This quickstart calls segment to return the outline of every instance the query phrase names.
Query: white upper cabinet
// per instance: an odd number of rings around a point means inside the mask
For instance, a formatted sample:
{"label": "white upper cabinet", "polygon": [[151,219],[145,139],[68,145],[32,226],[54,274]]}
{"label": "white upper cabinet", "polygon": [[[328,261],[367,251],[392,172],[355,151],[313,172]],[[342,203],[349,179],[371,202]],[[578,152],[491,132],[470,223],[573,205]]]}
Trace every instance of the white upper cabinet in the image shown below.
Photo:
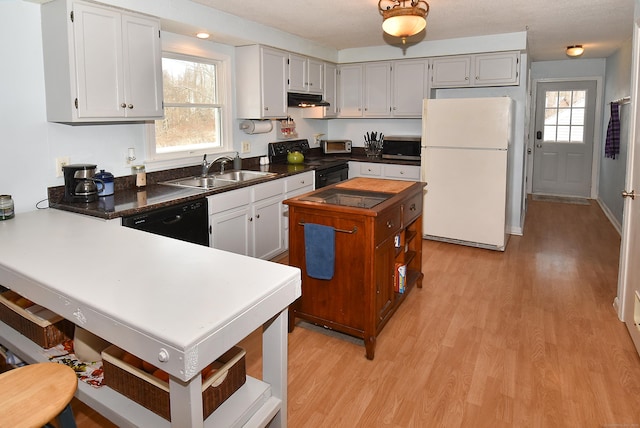
{"label": "white upper cabinet", "polygon": [[338,82],[337,65],[330,63],[324,63],[323,95],[323,99],[331,105],[325,107],[303,108],[303,118],[312,118],[316,119],[323,118],[335,118],[338,114],[338,98],[337,94],[338,86]]}
{"label": "white upper cabinet", "polygon": [[338,84],[338,102],[339,108],[338,113],[339,117],[363,117],[363,64],[350,64],[346,65],[338,66],[339,75]]}
{"label": "white upper cabinet", "polygon": [[507,86],[519,84],[519,52],[503,52],[499,53],[493,53],[435,58],[432,63],[431,88],[481,86]]}
{"label": "white upper cabinet", "polygon": [[48,121],[68,123],[81,122],[137,121],[163,118],[162,97],[162,78],[160,24],[155,18],[113,8],[78,1],[56,0],[42,5],[42,24]]}
{"label": "white upper cabinet", "polygon": [[391,64],[388,62],[373,62],[365,64],[364,75],[364,108],[363,117],[389,117],[391,110]]}
{"label": "white upper cabinet", "polygon": [[505,53],[498,53],[475,55],[475,59],[474,63],[475,67],[474,86],[490,86],[517,85],[519,82],[519,52],[507,52]]}
{"label": "white upper cabinet", "polygon": [[325,63],[321,61],[310,58],[308,60],[308,90],[310,93],[323,94],[324,92],[324,85]]}
{"label": "white upper cabinet", "polygon": [[305,92],[319,94],[323,94],[324,63],[321,61],[294,54],[289,54],[288,83],[288,92]]}
{"label": "white upper cabinet", "polygon": [[422,113],[423,99],[428,97],[429,91],[428,66],[428,60],[424,59],[412,60],[394,61],[392,68],[392,104],[391,115],[394,117],[421,117]]}
{"label": "white upper cabinet", "polygon": [[459,87],[470,86],[471,62],[472,56],[460,56],[458,57],[451,57],[435,58],[432,63],[431,88],[442,87]]}
{"label": "white upper cabinet", "polygon": [[373,62],[340,66],[338,99],[339,106],[338,117],[388,117],[421,117],[423,99],[429,96],[428,59],[408,60]]}
{"label": "white upper cabinet", "polygon": [[288,65],[288,91],[293,92],[307,92],[307,72],[308,67],[307,58],[303,56],[293,54],[289,54]]}
{"label": "white upper cabinet", "polygon": [[237,114],[238,118],[251,119],[280,118],[287,117],[287,82],[289,53],[258,45],[236,47],[236,92]]}

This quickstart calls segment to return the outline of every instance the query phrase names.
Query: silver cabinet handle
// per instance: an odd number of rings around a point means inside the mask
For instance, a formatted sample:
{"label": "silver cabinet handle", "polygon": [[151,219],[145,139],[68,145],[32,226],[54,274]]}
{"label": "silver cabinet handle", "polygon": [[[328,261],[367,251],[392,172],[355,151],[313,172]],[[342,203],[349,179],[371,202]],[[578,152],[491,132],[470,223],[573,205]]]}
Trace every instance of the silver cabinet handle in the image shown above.
{"label": "silver cabinet handle", "polygon": [[130,109],[133,109],[135,107],[131,104],[129,104],[126,106]]}
{"label": "silver cabinet handle", "polygon": [[126,106],[127,108],[126,103],[121,103],[120,106],[122,108],[126,108]]}

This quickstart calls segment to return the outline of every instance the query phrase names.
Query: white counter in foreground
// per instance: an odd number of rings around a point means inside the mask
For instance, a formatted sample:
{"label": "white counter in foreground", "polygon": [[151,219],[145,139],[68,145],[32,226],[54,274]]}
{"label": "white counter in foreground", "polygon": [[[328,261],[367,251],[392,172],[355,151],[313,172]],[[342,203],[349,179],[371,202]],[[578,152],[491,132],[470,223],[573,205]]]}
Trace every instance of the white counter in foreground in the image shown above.
{"label": "white counter in foreground", "polygon": [[232,346],[265,323],[263,354],[264,381],[270,384],[272,396],[282,401],[277,420],[286,426],[286,366],[287,362],[286,309],[301,294],[300,271],[296,268],[217,250],[114,225],[87,217],[50,209],[16,215],[14,219],[0,222],[0,241],[4,249],[0,254],[0,284],[8,287],[126,350],[158,366],[170,374],[173,426],[202,426],[202,403],[189,397],[198,397],[201,386],[199,372]]}

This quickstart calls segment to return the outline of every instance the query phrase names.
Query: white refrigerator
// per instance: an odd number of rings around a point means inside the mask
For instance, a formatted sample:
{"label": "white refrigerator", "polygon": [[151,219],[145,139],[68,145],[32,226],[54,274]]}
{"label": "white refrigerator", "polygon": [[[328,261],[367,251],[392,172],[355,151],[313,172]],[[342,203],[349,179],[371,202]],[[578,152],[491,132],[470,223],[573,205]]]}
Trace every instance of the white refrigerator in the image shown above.
{"label": "white refrigerator", "polygon": [[504,251],[508,239],[507,226],[509,151],[513,135],[512,120],[513,102],[508,96],[487,98],[443,99],[425,99],[423,106],[421,157],[421,179],[427,183],[423,210],[423,232],[425,238],[496,250]]}

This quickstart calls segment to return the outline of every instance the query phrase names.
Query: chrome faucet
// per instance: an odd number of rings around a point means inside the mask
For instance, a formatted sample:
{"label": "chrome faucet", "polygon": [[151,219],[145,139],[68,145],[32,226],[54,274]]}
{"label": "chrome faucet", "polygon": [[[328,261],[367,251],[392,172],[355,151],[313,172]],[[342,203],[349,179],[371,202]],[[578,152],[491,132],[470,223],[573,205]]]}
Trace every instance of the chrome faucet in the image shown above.
{"label": "chrome faucet", "polygon": [[228,162],[233,162],[233,159],[228,156],[224,155],[216,157],[213,161],[209,162],[207,160],[207,155],[205,154],[203,158],[202,165],[202,172],[201,176],[206,177],[209,173],[210,168],[212,167],[214,163],[220,161],[221,166],[220,173],[224,173],[225,164]]}

